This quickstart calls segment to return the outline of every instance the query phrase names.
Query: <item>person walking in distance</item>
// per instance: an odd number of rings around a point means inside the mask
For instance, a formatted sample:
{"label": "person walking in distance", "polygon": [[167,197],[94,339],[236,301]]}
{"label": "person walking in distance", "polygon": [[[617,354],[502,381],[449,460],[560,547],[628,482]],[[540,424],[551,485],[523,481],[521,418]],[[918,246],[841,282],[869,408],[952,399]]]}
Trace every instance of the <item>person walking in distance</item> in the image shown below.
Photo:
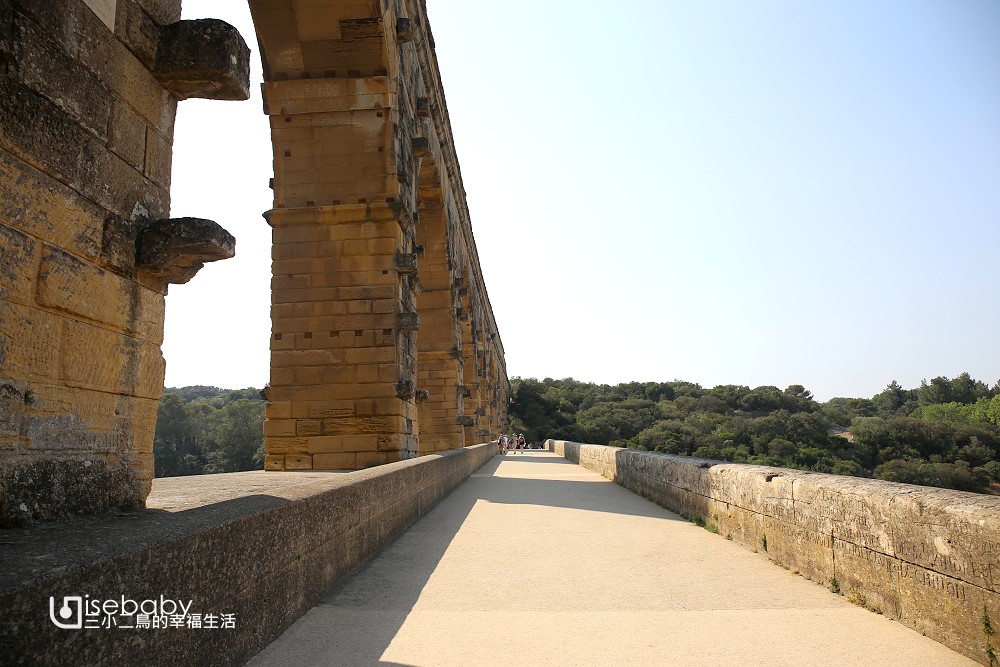
{"label": "person walking in distance", "polygon": [[508,445],[508,439],[506,434],[501,434],[498,439],[498,448],[501,455],[505,455],[507,451]]}
{"label": "person walking in distance", "polygon": [[518,441],[518,445],[523,454],[526,449],[526,441],[525,437],[523,433],[522,433],[517,436]]}

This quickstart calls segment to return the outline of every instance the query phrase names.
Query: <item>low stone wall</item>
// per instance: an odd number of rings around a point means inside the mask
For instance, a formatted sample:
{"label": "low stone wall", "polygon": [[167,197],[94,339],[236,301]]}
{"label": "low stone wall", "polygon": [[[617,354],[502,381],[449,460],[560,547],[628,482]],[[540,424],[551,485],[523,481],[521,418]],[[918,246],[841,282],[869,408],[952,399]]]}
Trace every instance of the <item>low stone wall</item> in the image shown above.
{"label": "low stone wall", "polygon": [[[155,480],[147,511],[4,532],[0,550],[0,660],[5,664],[136,664],[241,665],[280,634],[350,572],[371,557],[495,454],[495,446],[488,443],[350,473],[320,472],[289,473],[255,472]],[[87,629],[93,619],[85,616],[83,629],[61,629],[49,618],[52,612],[65,624],[75,623],[77,615],[57,616],[66,596],[79,596],[84,602],[128,599],[138,601],[166,599],[190,603],[190,613],[234,616],[236,629],[182,627]]]}
{"label": "low stone wall", "polygon": [[704,522],[708,528],[767,555],[777,563],[797,569],[808,578],[842,592],[854,602],[893,618],[983,664],[990,664],[990,651],[1000,657],[1000,636],[991,633],[1000,628],[1000,497],[794,470],[713,461],[595,445],[548,440],[549,449],[675,512]]}

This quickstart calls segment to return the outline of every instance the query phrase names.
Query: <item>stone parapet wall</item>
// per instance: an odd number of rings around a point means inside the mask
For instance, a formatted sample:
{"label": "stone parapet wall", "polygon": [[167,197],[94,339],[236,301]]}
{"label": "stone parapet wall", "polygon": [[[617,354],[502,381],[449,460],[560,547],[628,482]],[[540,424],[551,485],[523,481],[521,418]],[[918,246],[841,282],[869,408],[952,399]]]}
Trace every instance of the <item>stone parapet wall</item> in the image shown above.
{"label": "stone parapet wall", "polygon": [[1000,627],[1000,497],[777,468],[729,463],[595,445],[549,440],[549,449],[673,511],[717,529],[718,533],[766,554],[777,563],[795,569],[815,582],[839,590],[853,601],[899,621],[973,659],[989,665],[988,645],[1000,656],[1000,639],[985,632],[985,626]]}
{"label": "stone parapet wall", "polygon": [[[497,453],[494,445],[485,444],[351,473],[277,473],[261,471],[154,480],[149,510],[110,519],[94,519],[37,530],[9,530],[0,559],[0,662],[7,664],[125,664],[242,665],[324,597],[332,587],[375,554]],[[104,600],[126,598],[133,600],[166,598],[190,603],[191,612],[235,613],[236,629],[58,629],[49,619],[49,599],[75,595]]]}

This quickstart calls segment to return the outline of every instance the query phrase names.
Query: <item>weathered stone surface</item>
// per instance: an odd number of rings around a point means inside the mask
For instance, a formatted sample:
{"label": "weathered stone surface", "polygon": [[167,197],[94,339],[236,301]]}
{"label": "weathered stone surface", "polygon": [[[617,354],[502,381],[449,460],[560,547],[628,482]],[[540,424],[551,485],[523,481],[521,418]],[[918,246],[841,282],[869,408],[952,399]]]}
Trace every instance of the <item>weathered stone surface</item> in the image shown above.
{"label": "weathered stone surface", "polygon": [[691,458],[550,440],[547,445],[554,451],[688,518],[701,520],[748,547],[765,552],[777,563],[790,567],[826,586],[835,581],[840,590],[858,602],[912,627],[975,660],[987,664],[982,618],[984,607],[993,618],[1000,616],[1000,497],[761,466],[722,463]]}
{"label": "weathered stone surface", "polygon": [[[317,7],[278,7],[267,0],[250,0],[265,68],[264,108],[270,119],[274,157],[274,208],[265,215],[273,230],[271,400],[291,401],[292,421],[301,420],[299,403],[318,398],[389,401],[406,421],[379,442],[379,452],[369,452],[367,440],[341,443],[345,450],[313,454],[312,467],[353,463],[359,466],[381,462],[380,453],[407,456],[457,448],[506,428],[509,391],[502,346],[483,283],[432,43],[419,37],[426,31],[425,6],[413,0],[379,5],[340,1]],[[332,369],[304,368],[298,351],[351,351],[328,357]],[[315,439],[314,450],[330,445],[311,423],[296,427],[296,437]],[[276,432],[289,426],[275,424],[264,445],[274,455],[287,445]],[[476,388],[468,397],[453,390],[458,384]],[[268,467],[283,465],[280,459],[268,457]]]}
{"label": "weathered stone surface", "polygon": [[238,31],[228,23],[213,19],[181,21],[160,27],[153,73],[163,86],[181,101],[193,97],[220,100],[244,100],[249,98],[249,49]]}
{"label": "weathered stone surface", "polygon": [[[242,665],[324,597],[329,590],[386,545],[495,454],[495,446],[484,445],[346,474],[246,472],[155,480],[147,509],[111,518],[83,519],[39,530],[6,531],[0,561],[0,650],[6,664],[129,664]],[[167,598],[191,603],[191,613],[235,613],[236,627],[230,630],[181,629],[139,631],[118,628],[72,631],[58,629],[49,619],[49,596],[90,595],[93,600],[124,596],[137,600]]]}
{"label": "weathered stone surface", "polygon": [[141,231],[138,244],[137,268],[143,272],[166,283],[182,284],[188,282],[203,267],[204,263],[233,257],[235,253],[235,238],[215,222],[196,218],[179,218],[156,221],[148,224]]}
{"label": "weathered stone surface", "polygon": [[161,24],[178,20],[180,0],[17,0],[0,4],[0,524],[22,524],[142,504],[153,475],[152,447],[157,401],[162,391],[164,365],[159,346],[162,341],[165,280],[190,277],[202,261],[232,255],[232,238],[216,229],[209,235],[171,234],[154,224],[145,240],[144,271],[136,271],[138,230],[150,221],[169,216],[170,158],[176,100],[148,70],[154,63]]}
{"label": "weathered stone surface", "polygon": [[84,456],[68,459],[44,459],[26,460],[22,463],[8,461],[0,470],[0,487],[3,495],[18,501],[0,503],[0,527],[7,528],[57,519],[64,519],[91,512],[94,505],[127,509],[141,507],[148,491],[148,484],[136,478],[125,461],[110,462],[103,456]]}

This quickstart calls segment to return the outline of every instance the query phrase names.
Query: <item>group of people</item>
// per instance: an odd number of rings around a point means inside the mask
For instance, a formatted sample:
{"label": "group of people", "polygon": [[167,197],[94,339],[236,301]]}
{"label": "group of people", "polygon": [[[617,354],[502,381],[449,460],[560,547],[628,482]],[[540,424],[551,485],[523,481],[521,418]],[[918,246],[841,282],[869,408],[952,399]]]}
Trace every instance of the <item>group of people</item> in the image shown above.
{"label": "group of people", "polygon": [[508,452],[506,451],[514,450],[515,452],[519,450],[523,452],[526,447],[526,442],[524,434],[512,434],[509,436],[502,433],[498,439],[498,448],[502,456]]}

